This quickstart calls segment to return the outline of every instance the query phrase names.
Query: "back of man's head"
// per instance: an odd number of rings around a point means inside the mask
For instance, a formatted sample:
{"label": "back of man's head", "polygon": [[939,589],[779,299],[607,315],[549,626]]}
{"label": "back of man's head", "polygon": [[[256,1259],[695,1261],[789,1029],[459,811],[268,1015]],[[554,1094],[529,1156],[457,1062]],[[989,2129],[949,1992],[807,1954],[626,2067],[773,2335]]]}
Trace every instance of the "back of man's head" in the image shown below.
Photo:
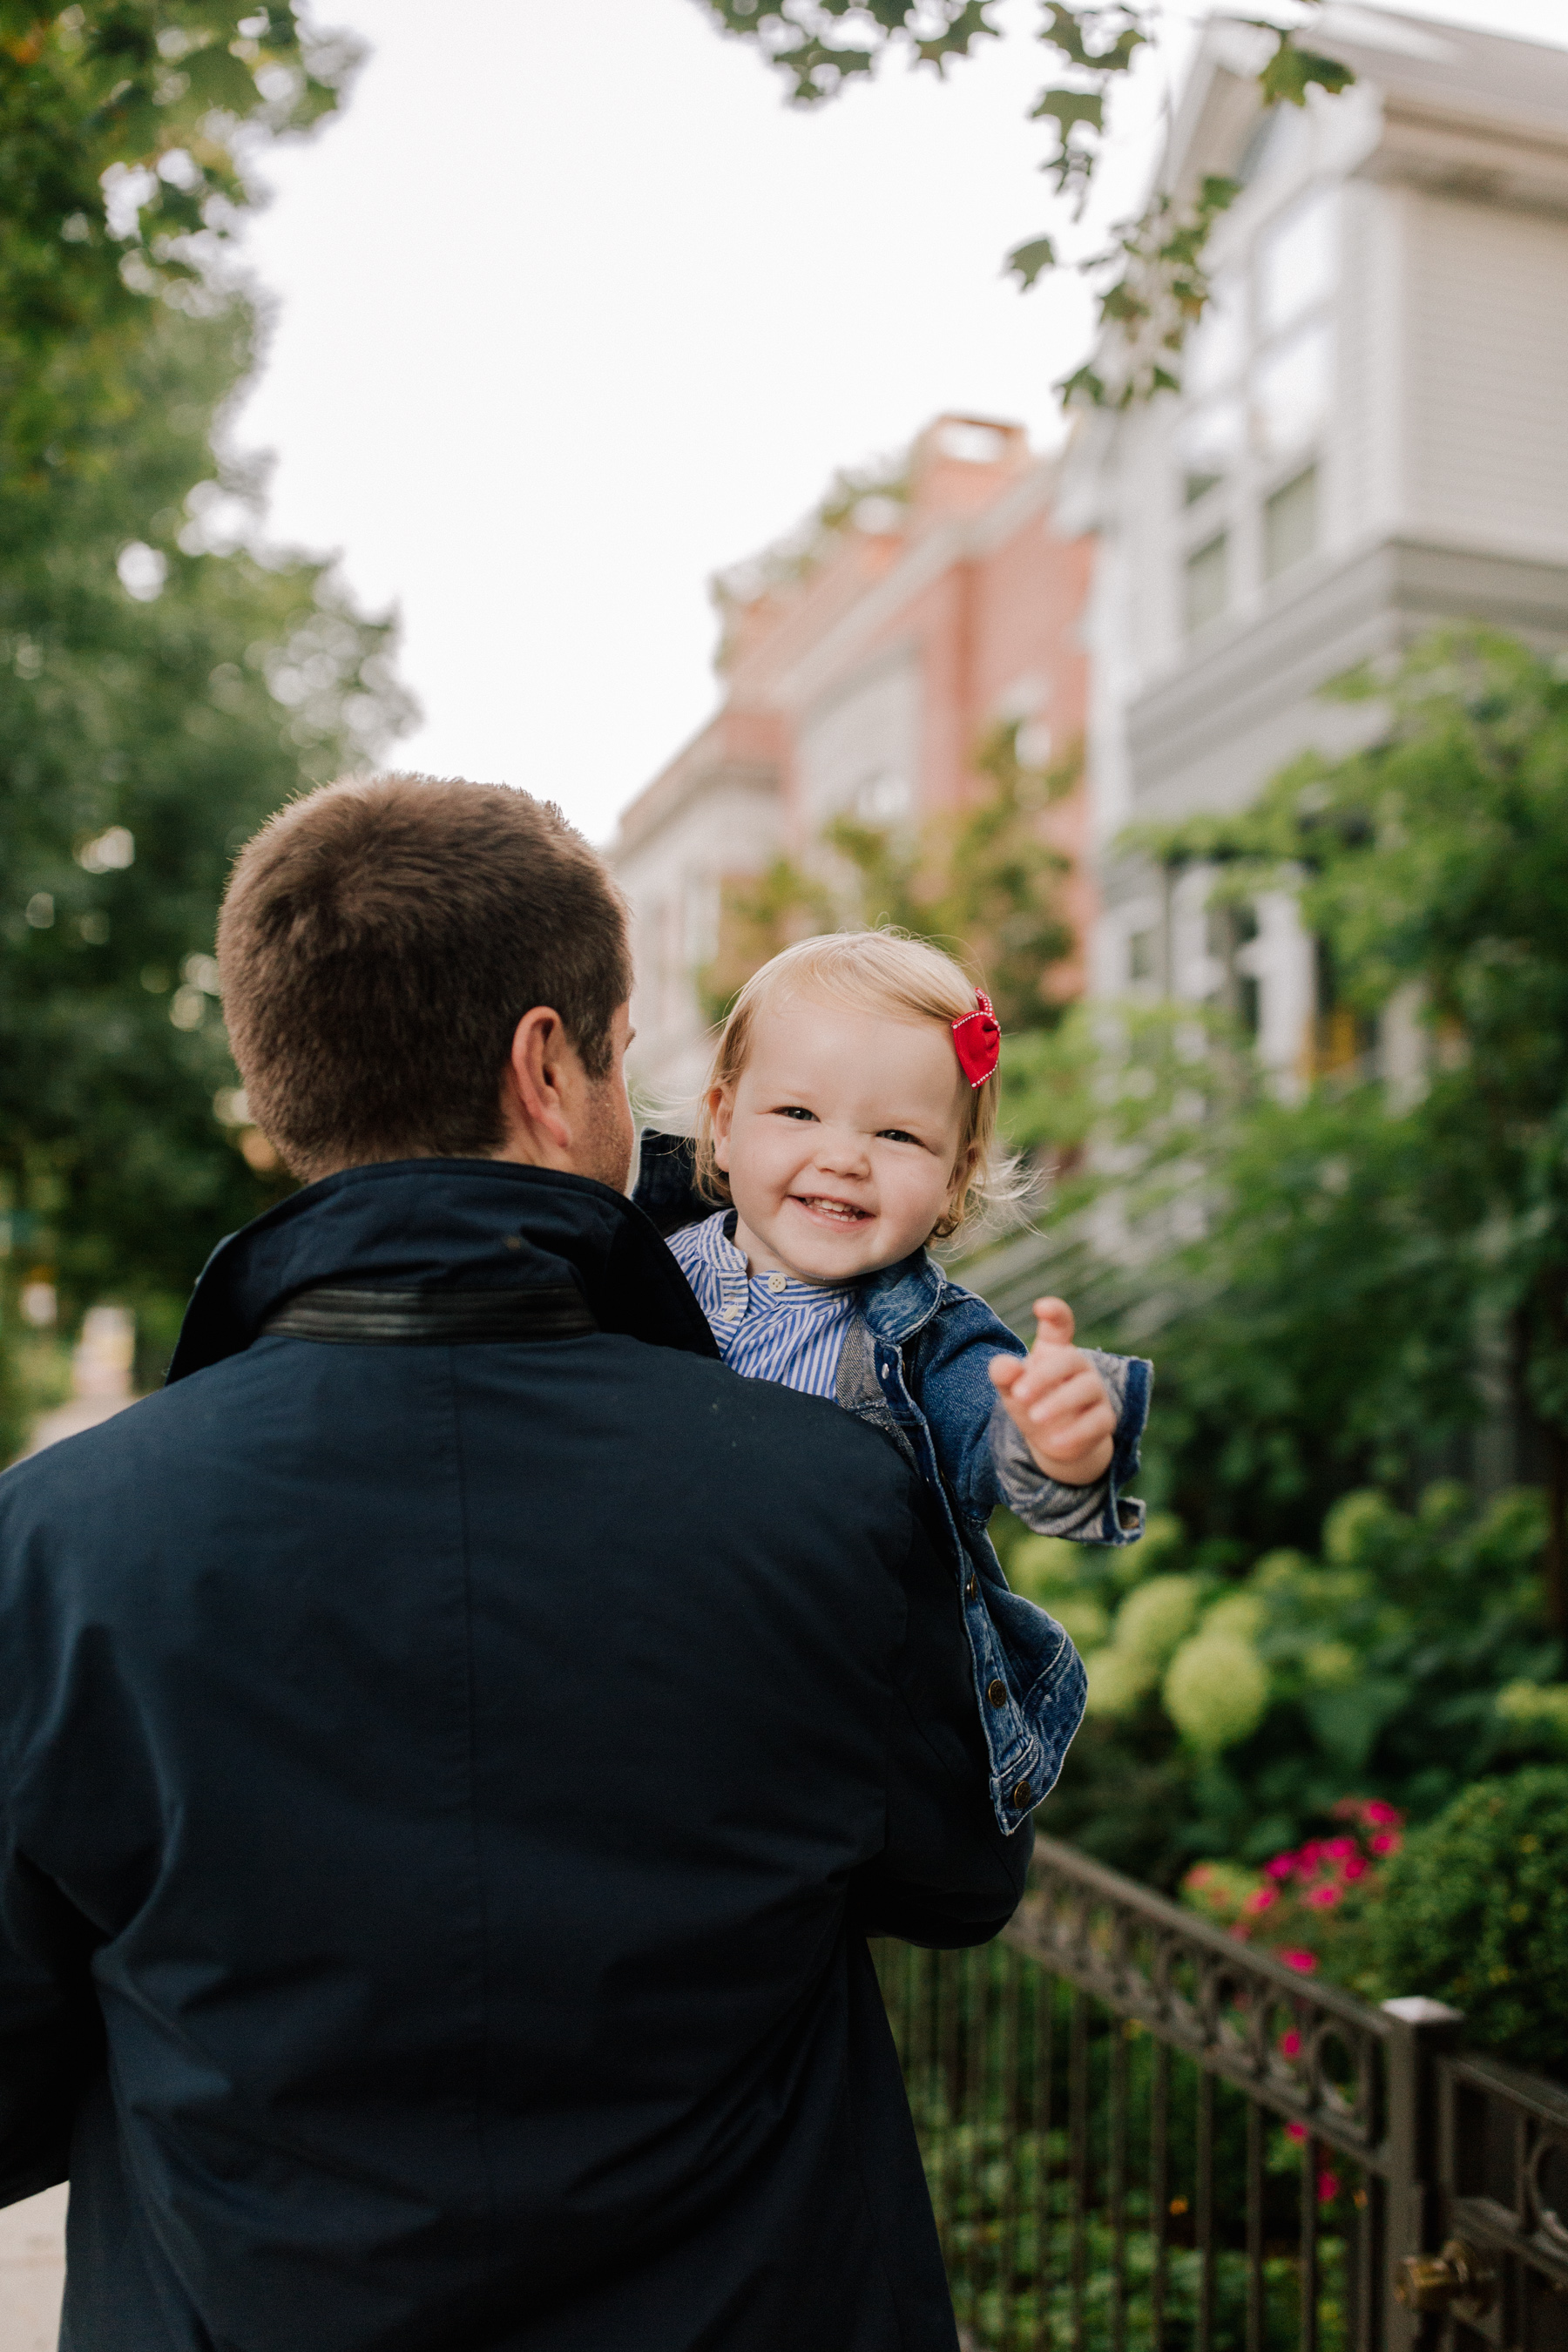
{"label": "back of man's head", "polygon": [[553,806],[504,786],[397,775],[342,781],[289,804],[247,845],[237,863],[219,920],[217,946],[226,1022],[253,1116],[294,1173],[309,1181],[344,1166],[410,1157],[484,1157],[503,1142],[502,1081],[518,1022],[535,1006],[553,1007],[591,1079],[610,1070],[614,1016],[631,992],[625,904],[601,860]]}

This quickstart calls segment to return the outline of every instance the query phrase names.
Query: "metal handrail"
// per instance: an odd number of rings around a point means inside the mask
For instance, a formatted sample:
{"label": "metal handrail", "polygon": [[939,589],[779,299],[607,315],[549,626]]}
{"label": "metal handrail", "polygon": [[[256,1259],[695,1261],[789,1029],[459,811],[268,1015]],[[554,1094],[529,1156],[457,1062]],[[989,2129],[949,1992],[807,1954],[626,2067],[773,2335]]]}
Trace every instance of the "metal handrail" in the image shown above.
{"label": "metal handrail", "polygon": [[877,1962],[910,2096],[965,2342],[988,2352],[1272,2352],[1283,2328],[1307,2352],[1461,2352],[1456,2321],[1512,2352],[1560,2352],[1568,2254],[1568,2088],[1458,2047],[1459,2013],[1420,1996],[1374,2005],[1296,1969],[1055,1839],[1040,1838],[1026,1901],[994,1947],[941,1954],[884,1944]]}
{"label": "metal handrail", "polygon": [[[1336,1986],[1321,1984],[1160,1895],[1053,1839],[1037,1840],[1033,1890],[1005,1936],[1045,1965],[1235,2084],[1282,2118],[1299,2123],[1383,2174],[1388,2173],[1386,2055],[1399,2031],[1398,2019]],[[1330,2045],[1336,2040],[1350,2060],[1355,2096],[1347,2099],[1325,2067]],[[1282,2010],[1300,2047],[1295,2057],[1284,2057],[1270,2027]],[[1141,1931],[1152,1944],[1152,1966],[1140,1969],[1131,1957]],[[1184,1997],[1174,1981],[1184,1962],[1196,1979],[1196,2000]],[[1097,1938],[1089,1924],[1095,1913],[1110,1924]]]}

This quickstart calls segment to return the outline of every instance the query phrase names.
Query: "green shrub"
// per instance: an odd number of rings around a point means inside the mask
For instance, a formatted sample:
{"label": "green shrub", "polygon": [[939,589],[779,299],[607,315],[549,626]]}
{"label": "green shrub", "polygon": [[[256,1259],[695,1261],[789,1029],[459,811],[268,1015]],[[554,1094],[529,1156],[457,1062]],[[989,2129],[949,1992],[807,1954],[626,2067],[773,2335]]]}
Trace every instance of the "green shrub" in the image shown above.
{"label": "green shrub", "polygon": [[1177,1519],[1153,1515],[1145,1542],[1112,1550],[1032,1538],[1012,1522],[997,1528],[1009,1576],[1067,1623],[1089,1666],[1089,1717],[1051,1801],[1044,1826],[1119,1867],[1172,1887],[1198,1858],[1258,1864],[1318,1834],[1347,1790],[1374,1793],[1416,1822],[1432,1819],[1473,1779],[1517,1766],[1559,1760],[1568,1748],[1568,1690],[1563,1647],[1547,1622],[1539,1572],[1545,1519],[1540,1494],[1515,1490],[1479,1503],[1448,1482],[1429,1486],[1409,1509],[1377,1490],[1344,1496],[1327,1515],[1318,1555],[1279,1548],[1252,1559],[1237,1546],[1189,1540]]}
{"label": "green shrub", "polygon": [[1568,1749],[1568,1685],[1558,1684],[1544,1685],[1523,1680],[1506,1685],[1498,1694],[1496,1705],[1500,1720],[1511,1727],[1515,1733],[1550,1749]]}
{"label": "green shrub", "polygon": [[1448,2001],[1465,2013],[1464,2039],[1521,2063],[1560,2075],[1568,2074],[1568,1767],[1546,1765],[1474,1783],[1433,1821],[1408,1832],[1403,1850],[1390,1862],[1373,1928],[1374,1966],[1384,1995],[1418,1992]]}
{"label": "green shrub", "polygon": [[1205,1629],[1178,1648],[1163,1679],[1163,1696],[1166,1712],[1196,1750],[1215,1755],[1252,1735],[1267,1710],[1269,1692],[1268,1670],[1251,1643],[1238,1633]]}

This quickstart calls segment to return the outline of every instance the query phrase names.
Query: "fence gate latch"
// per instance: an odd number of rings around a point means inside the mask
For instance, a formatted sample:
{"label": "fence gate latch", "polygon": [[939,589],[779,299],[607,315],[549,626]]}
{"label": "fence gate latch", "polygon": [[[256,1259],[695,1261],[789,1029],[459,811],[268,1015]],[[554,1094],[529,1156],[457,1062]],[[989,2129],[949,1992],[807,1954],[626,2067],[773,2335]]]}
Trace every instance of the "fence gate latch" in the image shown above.
{"label": "fence gate latch", "polygon": [[1394,2297],[1403,2307],[1416,2313],[1450,2313],[1466,2321],[1480,2318],[1491,2308],[1496,2295],[1496,2274],[1486,2256],[1460,2239],[1450,2239],[1438,2255],[1420,2254],[1405,2257],[1396,2267]]}

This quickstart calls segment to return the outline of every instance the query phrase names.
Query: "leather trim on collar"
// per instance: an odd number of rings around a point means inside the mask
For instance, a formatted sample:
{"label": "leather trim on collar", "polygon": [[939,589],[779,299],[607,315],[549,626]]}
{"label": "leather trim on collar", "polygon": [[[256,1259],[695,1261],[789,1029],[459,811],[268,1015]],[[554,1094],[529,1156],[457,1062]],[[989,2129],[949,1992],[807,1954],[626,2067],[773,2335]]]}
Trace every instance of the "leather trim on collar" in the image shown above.
{"label": "leather trim on collar", "polygon": [[595,1333],[601,1328],[574,1285],[503,1289],[470,1289],[455,1291],[319,1285],[298,1293],[263,1320],[259,1334],[342,1344],[437,1345],[563,1339]]}

